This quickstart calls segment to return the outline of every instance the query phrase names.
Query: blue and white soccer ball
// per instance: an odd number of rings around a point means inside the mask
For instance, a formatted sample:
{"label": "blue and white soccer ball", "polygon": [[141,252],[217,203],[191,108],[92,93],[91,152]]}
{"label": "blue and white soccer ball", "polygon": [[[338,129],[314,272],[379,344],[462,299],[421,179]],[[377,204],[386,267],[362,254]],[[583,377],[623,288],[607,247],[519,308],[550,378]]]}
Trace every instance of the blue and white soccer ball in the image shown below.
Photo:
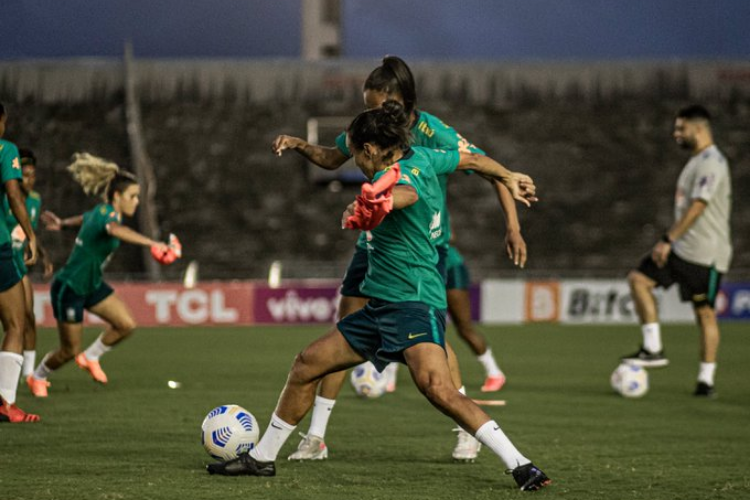
{"label": "blue and white soccer ball", "polygon": [[610,380],[612,388],[619,394],[628,398],[638,398],[644,396],[647,392],[649,388],[649,381],[648,372],[642,367],[626,363],[621,363],[612,374]]}
{"label": "blue and white soccer ball", "polygon": [[227,460],[237,457],[239,453],[247,452],[254,448],[259,439],[259,429],[257,421],[253,415],[245,409],[237,405],[222,405],[211,410],[205,418],[202,424],[202,443],[207,452],[213,457],[220,460]]}
{"label": "blue and white soccer ball", "polygon": [[350,377],[351,383],[357,395],[364,398],[368,398],[372,399],[380,397],[385,394],[388,380],[385,373],[378,372],[374,365],[369,361],[356,366],[352,369]]}

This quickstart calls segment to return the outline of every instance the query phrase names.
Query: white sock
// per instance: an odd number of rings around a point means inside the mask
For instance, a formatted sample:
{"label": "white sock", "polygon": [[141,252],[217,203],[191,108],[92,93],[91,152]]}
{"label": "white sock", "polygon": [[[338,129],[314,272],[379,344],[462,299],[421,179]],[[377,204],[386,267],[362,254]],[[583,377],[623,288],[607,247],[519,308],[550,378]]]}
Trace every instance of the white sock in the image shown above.
{"label": "white sock", "polygon": [[485,353],[477,357],[478,361],[484,366],[487,377],[494,377],[503,375],[503,373],[499,367],[492,353],[492,349],[488,347]]}
{"label": "white sock", "polygon": [[36,362],[36,350],[23,350],[23,358],[22,375],[24,378],[33,373]]}
{"label": "white sock", "polygon": [[530,460],[521,454],[511,442],[494,420],[490,420],[480,427],[475,435],[476,439],[489,448],[501,459],[509,470],[515,469],[516,467],[530,463]]}
{"label": "white sock", "polygon": [[643,337],[643,348],[652,353],[657,353],[663,350],[659,323],[648,323],[641,326]]}
{"label": "white sock", "polygon": [[273,412],[271,421],[266,431],[261,438],[257,446],[250,451],[250,455],[257,460],[261,462],[271,462],[275,461],[280,450],[292,432],[297,427],[287,423],[282,420]]}
{"label": "white sock", "polygon": [[97,340],[88,347],[84,353],[85,357],[89,360],[94,361],[98,361],[102,355],[106,353],[113,348],[104,344],[103,342],[104,332],[97,338]]}
{"label": "white sock", "polygon": [[46,363],[49,358],[53,353],[47,353],[40,364],[37,367],[33,374],[34,378],[40,380],[46,380],[49,376],[54,370],[50,369]]}
{"label": "white sock", "polygon": [[336,401],[331,399],[324,398],[320,396],[316,396],[314,404],[310,427],[307,435],[319,436],[322,440],[325,436],[329,419]]}
{"label": "white sock", "polygon": [[710,386],[714,386],[714,376],[716,368],[716,363],[711,363],[701,362],[699,371],[698,380],[700,382],[704,382]]}
{"label": "white sock", "polygon": [[465,396],[466,395],[466,391],[465,386],[461,386],[458,390],[461,394]]}
{"label": "white sock", "polygon": [[385,368],[383,373],[388,377],[388,381],[395,381],[397,374],[399,363],[395,362],[391,362]]}
{"label": "white sock", "polygon": [[16,400],[17,388],[21,372],[23,360],[23,356],[19,354],[7,351],[0,351],[0,397],[5,402],[9,404],[14,404]]}

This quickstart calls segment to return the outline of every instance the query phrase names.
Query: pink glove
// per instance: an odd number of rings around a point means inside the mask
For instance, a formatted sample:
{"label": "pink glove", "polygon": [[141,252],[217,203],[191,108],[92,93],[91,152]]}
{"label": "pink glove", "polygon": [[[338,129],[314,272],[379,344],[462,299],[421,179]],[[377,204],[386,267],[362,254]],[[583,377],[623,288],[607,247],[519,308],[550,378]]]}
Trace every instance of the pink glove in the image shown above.
{"label": "pink glove", "polygon": [[166,251],[162,250],[157,246],[151,246],[151,254],[155,260],[163,265],[169,265],[181,257],[182,246],[179,240],[174,234],[170,234],[169,239],[168,247]]}
{"label": "pink glove", "polygon": [[374,183],[366,183],[362,185],[361,195],[357,196],[354,215],[348,217],[345,224],[346,228],[358,230],[371,230],[378,226],[386,216],[393,208],[393,202],[392,191],[396,184],[400,178],[400,166],[397,164],[390,168]]}

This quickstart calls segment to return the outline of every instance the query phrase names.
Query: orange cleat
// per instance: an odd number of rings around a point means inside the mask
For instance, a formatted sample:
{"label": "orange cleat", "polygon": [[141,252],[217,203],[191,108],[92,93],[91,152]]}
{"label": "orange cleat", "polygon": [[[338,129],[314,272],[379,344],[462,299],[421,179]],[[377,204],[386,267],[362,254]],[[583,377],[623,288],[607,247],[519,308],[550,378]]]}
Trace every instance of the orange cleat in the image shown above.
{"label": "orange cleat", "polygon": [[488,376],[485,381],[483,386],[481,388],[481,392],[492,392],[499,391],[504,385],[506,381],[506,377],[503,375],[496,376]]}
{"label": "orange cleat", "polygon": [[107,376],[101,367],[99,361],[96,361],[87,359],[84,353],[80,353],[75,358],[76,363],[82,370],[87,370],[95,381],[103,384],[107,384],[108,380]]}
{"label": "orange cleat", "polygon": [[33,395],[40,398],[48,396],[48,392],[47,388],[52,384],[46,380],[36,379],[33,374],[26,377],[26,382]]}
{"label": "orange cleat", "polygon": [[41,419],[39,415],[27,413],[20,409],[15,404],[9,405],[6,403],[0,404],[0,422],[15,423],[28,423],[39,422]]}

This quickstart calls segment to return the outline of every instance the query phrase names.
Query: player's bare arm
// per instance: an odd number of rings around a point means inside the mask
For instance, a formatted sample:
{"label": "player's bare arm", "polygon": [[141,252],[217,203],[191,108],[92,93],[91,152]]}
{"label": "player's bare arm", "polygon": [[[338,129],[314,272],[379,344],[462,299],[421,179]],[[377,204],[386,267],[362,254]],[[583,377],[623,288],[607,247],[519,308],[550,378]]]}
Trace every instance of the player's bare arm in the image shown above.
{"label": "player's bare arm", "polygon": [[475,153],[467,153],[461,152],[458,167],[459,170],[472,170],[482,175],[493,178],[503,183],[509,190],[514,199],[528,206],[533,202],[539,201],[536,195],[536,188],[531,177],[525,174],[510,171],[501,164],[489,157]]}
{"label": "player's bare arm", "polygon": [[107,224],[107,230],[108,234],[124,242],[149,247],[157,247],[160,251],[164,252],[168,251],[169,248],[167,244],[153,240],[139,233],[128,227],[118,223],[111,222]]}
{"label": "player's bare arm", "polygon": [[53,231],[59,231],[65,228],[73,228],[80,227],[83,222],[83,215],[78,215],[66,218],[61,218],[51,211],[46,211],[41,214],[40,219],[44,224],[46,230]]}
{"label": "player's bare arm", "polygon": [[311,144],[300,138],[285,135],[281,135],[276,138],[272,144],[272,150],[274,154],[281,156],[285,150],[290,149],[297,152],[311,162],[322,168],[330,170],[334,170],[338,168],[349,159],[336,147],[327,147]]}
{"label": "player's bare arm", "polygon": [[413,187],[404,185],[399,185],[394,187],[392,192],[393,200],[393,210],[401,210],[416,203],[420,199],[416,191]]}
{"label": "player's bare arm", "polygon": [[33,265],[36,261],[38,256],[36,236],[34,232],[27,214],[24,195],[22,193],[19,183],[15,178],[5,182],[5,188],[10,208],[18,223],[21,227],[26,235],[28,244],[24,261],[27,266]]}
{"label": "player's bare arm", "polygon": [[493,179],[492,183],[503,211],[506,226],[505,247],[509,258],[513,261],[514,265],[524,268],[527,258],[527,250],[526,243],[521,234],[521,230],[514,199],[508,188],[503,183]]}
{"label": "player's bare arm", "polygon": [[652,251],[652,257],[654,261],[659,267],[663,267],[666,263],[667,259],[672,247],[672,243],[686,233],[695,222],[703,213],[707,205],[707,201],[700,199],[694,199],[683,217],[674,223],[672,227],[665,233],[664,238],[655,245]]}

